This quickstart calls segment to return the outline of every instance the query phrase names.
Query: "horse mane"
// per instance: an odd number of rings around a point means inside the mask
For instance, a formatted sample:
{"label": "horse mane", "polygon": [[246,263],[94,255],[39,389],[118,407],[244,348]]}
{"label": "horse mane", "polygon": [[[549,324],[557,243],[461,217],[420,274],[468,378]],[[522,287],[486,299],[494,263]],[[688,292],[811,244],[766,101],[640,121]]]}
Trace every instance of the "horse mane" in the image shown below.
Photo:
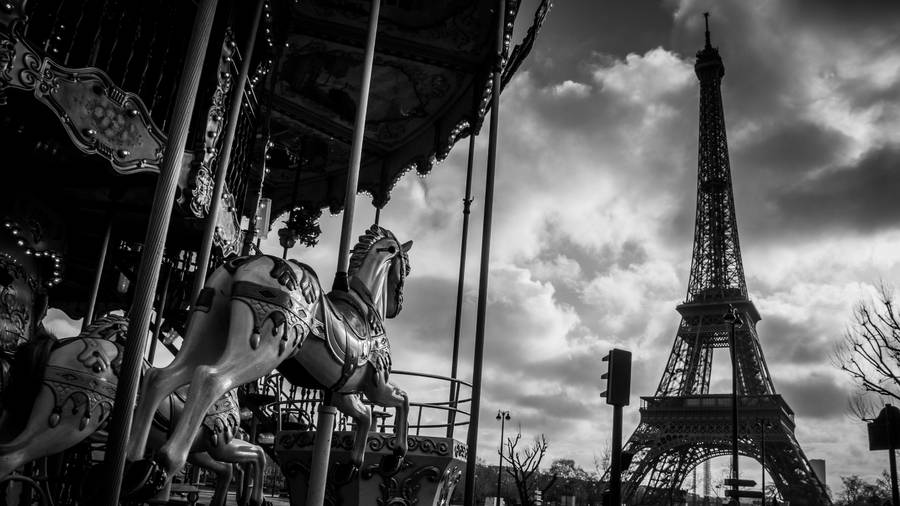
{"label": "horse mane", "polygon": [[410,268],[407,252],[400,248],[399,242],[392,232],[377,225],[373,224],[364,234],[359,237],[358,242],[354,247],[351,253],[348,269],[348,275],[352,277],[361,267],[366,257],[375,243],[381,239],[386,238],[392,239],[397,243],[403,263],[404,269],[404,276],[409,274]]}
{"label": "horse mane", "polygon": [[42,325],[40,325],[31,341],[24,344],[17,349],[10,371],[8,384],[4,386],[2,397],[3,408],[8,415],[9,425],[5,428],[11,434],[18,434],[24,429],[29,419],[33,405],[43,385],[43,378],[49,357],[54,345],[58,342],[57,338]]}

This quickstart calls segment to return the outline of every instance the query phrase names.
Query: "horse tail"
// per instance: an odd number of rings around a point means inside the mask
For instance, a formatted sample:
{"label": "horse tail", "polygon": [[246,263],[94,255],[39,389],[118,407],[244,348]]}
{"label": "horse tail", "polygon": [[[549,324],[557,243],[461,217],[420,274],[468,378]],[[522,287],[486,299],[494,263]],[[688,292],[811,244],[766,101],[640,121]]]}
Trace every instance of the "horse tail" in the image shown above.
{"label": "horse tail", "polygon": [[[2,402],[6,415],[7,425],[5,429],[12,434],[17,434],[24,430],[30,416],[33,405],[42,387],[44,375],[49,358],[57,339],[41,325],[32,340],[19,347],[15,354],[14,360],[10,372],[9,382],[2,394]],[[4,445],[0,445],[0,453],[5,451]]]}

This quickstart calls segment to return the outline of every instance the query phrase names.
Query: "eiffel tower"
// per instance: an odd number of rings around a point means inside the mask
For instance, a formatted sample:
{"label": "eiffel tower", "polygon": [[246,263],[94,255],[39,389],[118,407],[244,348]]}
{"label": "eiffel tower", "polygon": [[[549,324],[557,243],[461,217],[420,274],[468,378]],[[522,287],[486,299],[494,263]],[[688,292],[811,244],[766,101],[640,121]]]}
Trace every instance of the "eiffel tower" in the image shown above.
{"label": "eiffel tower", "polygon": [[[756,331],[756,324],[761,318],[747,292],[740,252],[721,94],[721,80],[724,75],[724,66],[717,49],[711,45],[707,18],[705,47],[697,54],[695,72],[700,82],[700,119],[697,206],[692,263],[686,300],[676,308],[682,317],[665,371],[654,396],[642,398],[640,423],[623,450],[634,457],[623,475],[623,499],[630,505],[664,505],[678,503],[679,489],[693,468],[714,457],[732,454],[732,395],[709,394],[713,349],[726,349],[733,353],[737,375],[739,453],[763,463],[782,497],[793,505],[831,505],[824,487],[817,478],[794,435],[794,413],[775,389],[765,361]],[[731,325],[724,316],[735,310],[743,324],[734,328],[734,349],[730,350]],[[764,439],[765,451],[760,450]]]}

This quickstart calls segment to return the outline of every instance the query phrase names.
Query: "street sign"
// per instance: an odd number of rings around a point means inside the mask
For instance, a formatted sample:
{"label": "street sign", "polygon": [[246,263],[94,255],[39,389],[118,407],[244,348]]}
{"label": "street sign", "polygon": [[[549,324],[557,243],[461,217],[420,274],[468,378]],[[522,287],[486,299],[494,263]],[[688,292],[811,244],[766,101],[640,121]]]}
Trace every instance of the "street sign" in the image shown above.
{"label": "street sign", "polygon": [[730,489],[725,491],[725,497],[748,498],[763,498],[763,491],[740,490],[736,491]]}
{"label": "street sign", "polygon": [[724,479],[724,486],[732,486],[736,485],[740,487],[751,487],[756,486],[756,482],[754,480],[744,479]]}

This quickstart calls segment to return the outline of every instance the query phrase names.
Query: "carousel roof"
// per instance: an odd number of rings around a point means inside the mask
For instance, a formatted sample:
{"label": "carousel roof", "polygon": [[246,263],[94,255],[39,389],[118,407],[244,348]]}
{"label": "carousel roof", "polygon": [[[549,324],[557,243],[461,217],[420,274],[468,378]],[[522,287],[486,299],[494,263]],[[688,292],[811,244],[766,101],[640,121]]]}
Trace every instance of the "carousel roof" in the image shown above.
{"label": "carousel roof", "polygon": [[[495,3],[473,0],[409,1],[385,1],[381,8],[365,130],[364,147],[358,189],[373,196],[373,204],[381,208],[388,200],[391,189],[402,174],[412,169],[426,175],[436,161],[443,161],[456,141],[481,127],[489,102],[496,28]],[[329,207],[333,213],[342,209],[350,147],[359,94],[370,2],[364,0],[337,2],[322,0],[309,0],[291,5],[284,45],[276,50],[271,96],[262,97],[262,104],[271,103],[270,141],[275,145],[264,184],[264,195],[272,199],[272,212],[274,217],[299,204],[306,208]],[[522,42],[505,59],[503,84],[507,82],[529,51],[550,3],[543,1],[534,17],[534,23]],[[505,28],[507,48],[511,37],[520,0],[509,0]]]}

